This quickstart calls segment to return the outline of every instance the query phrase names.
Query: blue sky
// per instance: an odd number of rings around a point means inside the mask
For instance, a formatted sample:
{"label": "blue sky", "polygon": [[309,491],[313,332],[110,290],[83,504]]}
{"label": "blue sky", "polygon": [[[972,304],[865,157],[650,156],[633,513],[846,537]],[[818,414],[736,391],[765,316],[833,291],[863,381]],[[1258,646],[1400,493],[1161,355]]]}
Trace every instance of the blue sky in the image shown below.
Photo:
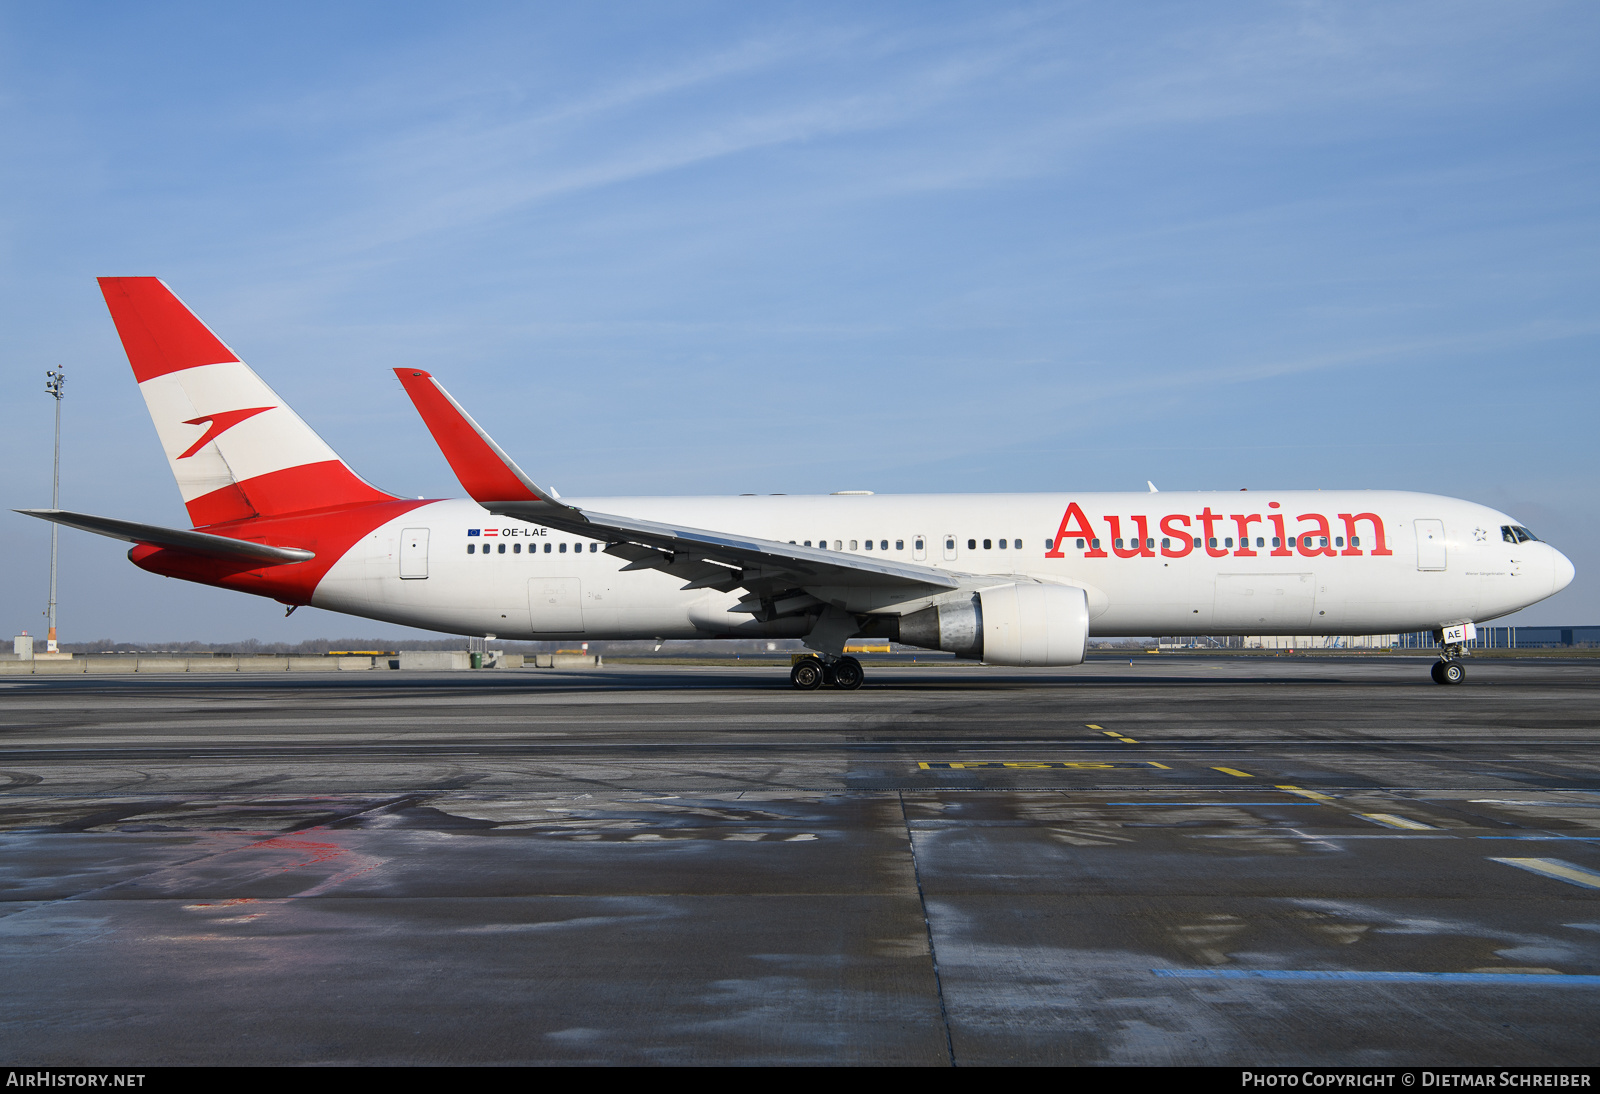
{"label": "blue sky", "polygon": [[[363,475],[398,494],[460,493],[388,368],[419,365],[437,374],[523,465],[567,494],[1110,489],[1391,487],[1463,496],[1507,509],[1575,559],[1576,583],[1520,622],[1600,622],[1600,483],[1594,434],[1600,338],[1600,9],[1580,3],[1452,4],[375,5],[0,5],[0,422],[10,443],[0,473],[4,508],[48,504],[50,416],[44,368],[68,366],[63,507],[173,524],[184,514],[93,280],[102,273],[162,276]],[[168,581],[133,569],[116,543],[69,532],[62,535],[63,638],[272,640],[399,630]],[[4,627],[37,629],[45,597],[48,530],[7,515]]]}

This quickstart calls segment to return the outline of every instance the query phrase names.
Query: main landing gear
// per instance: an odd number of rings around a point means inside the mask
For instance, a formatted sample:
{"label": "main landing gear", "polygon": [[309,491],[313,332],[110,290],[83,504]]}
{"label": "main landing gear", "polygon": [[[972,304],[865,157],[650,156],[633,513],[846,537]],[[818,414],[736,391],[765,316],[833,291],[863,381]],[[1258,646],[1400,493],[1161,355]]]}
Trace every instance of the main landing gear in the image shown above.
{"label": "main landing gear", "polygon": [[1440,661],[1435,663],[1430,670],[1431,676],[1435,683],[1443,685],[1454,685],[1462,683],[1465,678],[1465,667],[1460,659],[1467,655],[1465,646],[1446,646]]}
{"label": "main landing gear", "polygon": [[853,657],[841,657],[828,662],[819,657],[807,656],[796,661],[791,670],[791,683],[795,688],[803,690],[815,690],[826,684],[845,690],[859,689],[864,680],[864,672],[859,662]]}

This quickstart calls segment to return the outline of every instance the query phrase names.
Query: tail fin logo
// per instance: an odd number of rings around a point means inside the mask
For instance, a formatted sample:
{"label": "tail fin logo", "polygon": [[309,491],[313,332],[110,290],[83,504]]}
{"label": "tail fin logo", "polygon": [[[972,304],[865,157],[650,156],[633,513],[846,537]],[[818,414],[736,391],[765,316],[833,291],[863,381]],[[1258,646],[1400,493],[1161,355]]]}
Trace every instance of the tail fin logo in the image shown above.
{"label": "tail fin logo", "polygon": [[192,457],[202,448],[224,432],[243,421],[256,415],[277,408],[273,406],[261,407],[228,411],[187,420],[183,424],[189,425],[210,424],[205,433],[177,458],[182,459]]}

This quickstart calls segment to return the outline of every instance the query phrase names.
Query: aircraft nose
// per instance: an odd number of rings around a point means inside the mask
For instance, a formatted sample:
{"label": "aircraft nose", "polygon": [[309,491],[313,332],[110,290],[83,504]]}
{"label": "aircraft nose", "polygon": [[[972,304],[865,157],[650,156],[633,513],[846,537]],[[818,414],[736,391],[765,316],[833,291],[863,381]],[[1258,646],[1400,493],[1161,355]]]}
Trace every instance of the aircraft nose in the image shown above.
{"label": "aircraft nose", "polygon": [[1568,586],[1573,580],[1575,576],[1575,566],[1563,553],[1552,548],[1554,556],[1554,575],[1552,593],[1559,592]]}

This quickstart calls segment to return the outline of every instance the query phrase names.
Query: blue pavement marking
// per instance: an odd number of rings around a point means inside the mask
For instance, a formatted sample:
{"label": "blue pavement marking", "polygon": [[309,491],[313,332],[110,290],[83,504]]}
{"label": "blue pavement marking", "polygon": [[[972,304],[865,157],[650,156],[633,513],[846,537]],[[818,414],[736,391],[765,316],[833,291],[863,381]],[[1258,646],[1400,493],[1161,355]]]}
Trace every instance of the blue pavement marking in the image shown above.
{"label": "blue pavement marking", "polygon": [[1152,969],[1152,973],[1158,977],[1184,979],[1267,980],[1418,983],[1521,985],[1540,986],[1600,987],[1600,975],[1566,974],[1473,972],[1469,973],[1439,973],[1388,971],[1304,970],[1256,970],[1222,968],[1218,969]]}

